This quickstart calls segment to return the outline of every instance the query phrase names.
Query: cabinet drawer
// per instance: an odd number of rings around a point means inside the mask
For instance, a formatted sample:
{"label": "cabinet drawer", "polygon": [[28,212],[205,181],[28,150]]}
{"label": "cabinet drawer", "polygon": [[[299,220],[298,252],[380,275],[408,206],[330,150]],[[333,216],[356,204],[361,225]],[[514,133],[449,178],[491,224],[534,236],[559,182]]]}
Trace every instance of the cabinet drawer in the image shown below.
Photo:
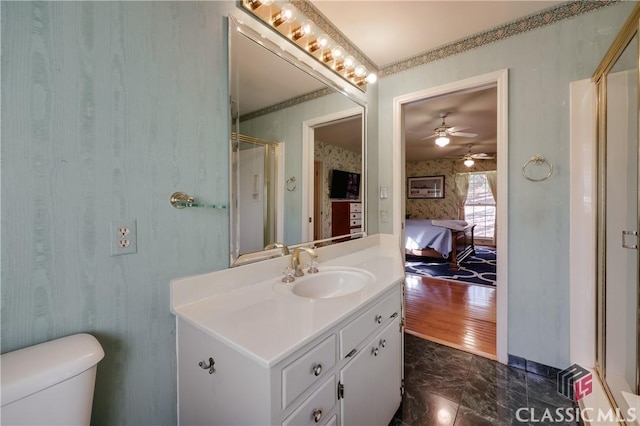
{"label": "cabinet drawer", "polygon": [[283,369],[282,376],[283,408],[287,408],[291,402],[295,400],[298,396],[312,385],[322,379],[335,363],[336,344],[335,335],[331,335],[321,343]]}
{"label": "cabinet drawer", "polygon": [[350,234],[354,234],[357,233],[362,232],[362,228],[360,225],[359,227],[351,228],[350,229]]}
{"label": "cabinet drawer", "polygon": [[361,220],[362,216],[362,213],[350,213],[350,220]]}
{"label": "cabinet drawer", "polygon": [[[324,384],[304,401],[283,423],[283,426],[294,425],[313,425],[319,423],[323,423],[326,417],[333,409],[336,403],[337,397],[336,385],[335,380],[335,376],[332,375]],[[316,415],[318,419],[316,422]]]}
{"label": "cabinet drawer", "polygon": [[350,203],[350,212],[353,213],[359,212],[360,214],[362,211],[362,204],[360,203]]}
{"label": "cabinet drawer", "polygon": [[356,219],[358,220],[351,220],[350,222],[350,226],[352,227],[357,226],[361,226],[362,222],[361,219]]}
{"label": "cabinet drawer", "polygon": [[342,359],[360,344],[364,338],[377,329],[382,327],[394,313],[400,314],[400,299],[398,293],[395,292],[368,310],[345,327],[340,332],[340,358]]}

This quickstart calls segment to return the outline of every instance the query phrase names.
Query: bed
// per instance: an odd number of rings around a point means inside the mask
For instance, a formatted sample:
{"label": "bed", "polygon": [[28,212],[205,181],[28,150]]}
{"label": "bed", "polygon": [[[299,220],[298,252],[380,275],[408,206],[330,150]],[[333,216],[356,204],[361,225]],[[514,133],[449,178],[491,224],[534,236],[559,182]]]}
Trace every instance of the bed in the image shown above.
{"label": "bed", "polygon": [[407,219],[405,229],[406,241],[405,245],[406,253],[411,255],[449,260],[449,269],[458,270],[461,262],[475,252],[474,239],[474,229],[476,225],[459,220]]}

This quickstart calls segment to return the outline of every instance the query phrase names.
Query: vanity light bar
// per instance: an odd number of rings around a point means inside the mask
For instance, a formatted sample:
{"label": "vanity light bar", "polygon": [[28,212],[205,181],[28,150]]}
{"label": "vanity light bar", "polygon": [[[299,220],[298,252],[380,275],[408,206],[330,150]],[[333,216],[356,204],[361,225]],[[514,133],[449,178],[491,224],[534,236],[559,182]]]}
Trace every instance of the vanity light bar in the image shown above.
{"label": "vanity light bar", "polygon": [[313,57],[320,63],[348,82],[366,92],[367,83],[375,83],[377,77],[375,73],[369,73],[367,69],[352,57],[347,55],[343,47],[336,44],[327,35],[317,32],[316,26],[289,3],[279,6],[272,0],[242,0],[242,5],[246,10]]}

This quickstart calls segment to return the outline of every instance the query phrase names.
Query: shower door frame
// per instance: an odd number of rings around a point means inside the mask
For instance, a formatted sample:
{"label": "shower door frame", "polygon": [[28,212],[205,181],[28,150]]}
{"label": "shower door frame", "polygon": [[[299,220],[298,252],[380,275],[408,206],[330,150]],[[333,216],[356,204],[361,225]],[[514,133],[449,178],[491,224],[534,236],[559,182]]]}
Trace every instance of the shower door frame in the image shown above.
{"label": "shower door frame", "polygon": [[[617,406],[616,401],[606,381],[606,240],[606,218],[607,134],[607,77],[619,58],[638,32],[640,24],[640,3],[633,10],[630,16],[622,28],[598,67],[592,79],[597,89],[597,157],[598,178],[597,191],[597,267],[596,274],[597,278],[596,333],[596,371],[611,403]],[[638,299],[636,303],[636,353],[640,355],[640,282],[638,280],[636,294]],[[640,394],[640,361],[636,362],[635,386],[633,390],[636,394]],[[640,230],[640,194],[638,194],[638,220],[636,224],[636,231]],[[640,266],[640,250],[636,249],[636,253]],[[640,61],[640,47],[635,57]],[[640,96],[636,101],[636,107],[640,106]],[[637,179],[640,184],[640,166]]]}

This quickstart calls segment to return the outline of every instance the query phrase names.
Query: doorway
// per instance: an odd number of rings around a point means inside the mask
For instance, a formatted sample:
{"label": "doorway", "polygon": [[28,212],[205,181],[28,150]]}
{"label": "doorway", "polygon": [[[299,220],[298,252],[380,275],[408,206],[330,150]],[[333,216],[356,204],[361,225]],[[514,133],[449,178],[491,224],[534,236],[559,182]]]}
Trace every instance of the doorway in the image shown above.
{"label": "doorway", "polygon": [[496,324],[496,337],[495,358],[502,363],[507,363],[507,279],[508,249],[507,245],[508,193],[507,117],[508,72],[506,69],[487,74],[394,98],[393,111],[393,193],[401,195],[393,199],[393,214],[396,219],[393,224],[394,234],[399,235],[402,243],[402,251],[404,252],[406,212],[406,185],[407,177],[405,169],[406,156],[405,143],[405,130],[403,112],[404,106],[420,100],[434,99],[447,94],[476,91],[480,89],[492,87],[496,87],[497,111],[496,116],[497,178],[496,199],[499,200],[496,208],[495,241],[501,252],[496,272],[495,308]]}
{"label": "doorway", "polygon": [[[303,122],[302,159],[303,157],[302,172],[304,180],[302,187],[303,193],[303,218],[308,218],[302,222],[302,241],[316,241],[331,238],[331,218],[332,200],[330,196],[330,184],[329,180],[332,170],[341,170],[362,174],[365,169],[364,133],[365,123],[364,108],[357,107]],[[364,200],[365,188],[364,182],[358,193],[358,200]]]}

